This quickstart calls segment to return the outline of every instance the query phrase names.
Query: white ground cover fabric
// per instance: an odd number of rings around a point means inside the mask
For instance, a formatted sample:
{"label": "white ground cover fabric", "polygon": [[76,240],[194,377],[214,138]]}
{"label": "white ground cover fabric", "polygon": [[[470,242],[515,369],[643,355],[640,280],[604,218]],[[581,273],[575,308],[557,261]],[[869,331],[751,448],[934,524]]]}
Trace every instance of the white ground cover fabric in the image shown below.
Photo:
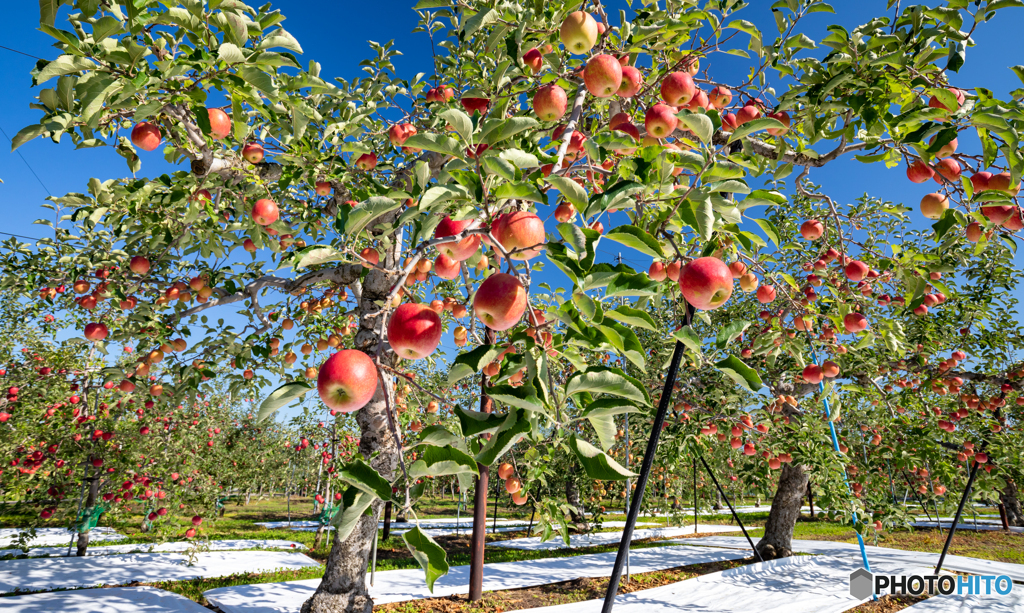
{"label": "white ground cover fabric", "polygon": [[[36,537],[28,542],[29,547],[68,545],[74,533],[65,528],[38,528],[36,532]],[[90,530],[90,542],[123,540],[127,537],[118,533],[111,528],[97,527]],[[28,531],[23,529],[0,529],[0,547],[16,547],[19,533]]]}
{"label": "white ground cover fabric", "polygon": [[[1016,582],[1024,582],[1024,564],[1017,564],[993,561],[950,554],[946,556],[942,570],[957,571],[981,575],[1006,575]],[[934,570],[939,558],[939,554],[900,550],[881,547],[867,546],[866,550],[869,562],[873,569],[876,562],[890,564],[901,564],[930,567]],[[862,558],[858,544],[794,539],[791,546],[795,552],[808,553],[853,558],[859,562]],[[674,542],[690,545],[700,545],[749,550],[749,545],[745,538],[713,536],[693,539],[680,539]]]}
{"label": "white ground cover fabric", "polygon": [[[549,550],[571,548],[591,547],[619,543],[622,539],[622,531],[617,531],[570,536],[570,543],[567,547],[561,537],[556,537],[544,542],[538,537],[515,539],[488,543],[492,546],[530,550]],[[654,538],[677,537],[694,533],[692,527],[660,528],[633,530],[632,541]]]}
{"label": "white ground cover fabric", "polygon": [[0,561],[0,593],[19,591],[36,591],[108,585],[121,585],[133,582],[177,581],[203,577],[218,577],[241,573],[271,571],[277,569],[296,569],[320,564],[300,553],[256,551],[204,552],[197,555],[197,564],[188,567],[186,556],[174,553],[153,553],[57,558],[32,558]]}
{"label": "white ground cover fabric", "polygon": [[[432,537],[455,535],[464,535],[472,533],[472,524],[459,527],[454,526],[442,528],[421,528],[422,532]],[[486,534],[521,531],[525,531],[528,526],[499,526],[493,529],[491,525],[486,525]],[[412,527],[393,530],[391,534],[400,535],[412,529]]]}
{"label": "white ground cover fabric", "polygon": [[[158,553],[185,552],[193,546],[194,542],[180,542],[153,544],[135,544],[100,546],[90,546],[87,551],[88,556],[136,553]],[[291,541],[278,540],[235,539],[237,540],[209,540],[209,551],[249,550],[254,549],[291,550],[302,550],[306,549],[305,545]],[[19,549],[0,550],[0,558],[9,555],[16,556],[25,555],[32,557],[67,556],[69,548],[65,547],[42,547],[32,548],[26,553]],[[76,549],[72,547],[70,556],[76,557]]]}
{"label": "white ground cover fabric", "polygon": [[[998,531],[1003,530],[1001,523],[984,523],[979,520],[978,524],[970,523],[963,523],[957,524],[957,530]],[[932,521],[917,521],[910,524],[912,527],[923,528],[936,528],[936,522]],[[940,527],[947,531],[952,525],[952,521],[942,521]],[[1024,533],[1024,528],[1010,526],[1009,531],[1017,533]]]}
{"label": "white ground cover fabric", "polygon": [[[792,557],[727,570],[655,588],[616,596],[614,613],[677,613],[681,611],[705,613],[767,612],[788,613],[840,613],[862,602],[849,595],[849,574],[860,567],[850,559],[829,557]],[[593,613],[601,609],[601,599],[527,610],[533,613]],[[900,566],[887,566],[879,569],[892,573],[915,573],[925,570]]]}
{"label": "white ground cover fabric", "polygon": [[[512,589],[565,581],[583,577],[605,577],[610,575],[616,552],[560,558],[492,564],[484,565],[483,590],[488,591]],[[236,586],[214,589],[204,593],[206,599],[226,613],[297,613],[305,600],[312,595],[321,582],[314,580]],[[452,567],[449,574],[437,580],[432,595],[426,588],[423,570],[397,570],[378,572],[369,593],[377,604],[468,593],[469,565]],[[681,566],[742,558],[743,554],[708,548],[682,547],[660,547],[635,550],[630,553],[630,573],[648,572]]]}
{"label": "white ground cover fabric", "polygon": [[993,593],[989,595],[959,596],[954,594],[947,596],[935,595],[904,610],[908,613],[1024,613],[1024,590],[1017,584],[1008,595],[1003,596]]}
{"label": "white ground cover fabric", "polygon": [[147,586],[78,590],[23,595],[0,599],[0,608],[6,613],[185,613],[209,613],[209,610],[184,596]]}

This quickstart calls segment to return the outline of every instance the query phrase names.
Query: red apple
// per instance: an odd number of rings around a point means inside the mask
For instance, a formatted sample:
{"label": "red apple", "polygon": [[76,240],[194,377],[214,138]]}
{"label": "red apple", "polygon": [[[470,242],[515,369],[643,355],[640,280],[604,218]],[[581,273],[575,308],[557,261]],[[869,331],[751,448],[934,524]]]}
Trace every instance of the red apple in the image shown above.
{"label": "red apple", "polygon": [[362,351],[345,349],[335,353],[320,366],[317,381],[317,388],[321,399],[328,408],[343,413],[353,412],[365,406],[374,395],[378,384],[378,375],[373,361]]}
{"label": "red apple", "polygon": [[761,110],[754,104],[749,102],[741,108],[735,115],[735,122],[737,127],[761,117]]}
{"label": "red apple", "polygon": [[809,383],[815,384],[819,383],[824,379],[824,375],[821,367],[815,364],[810,364],[803,369],[802,375],[805,380]]}
{"label": "red apple", "polygon": [[555,208],[554,215],[556,220],[562,223],[568,222],[574,218],[576,213],[575,209],[570,203],[563,202]]}
{"label": "red apple", "polygon": [[[941,147],[935,152],[935,156],[939,158],[947,157],[955,153],[958,146],[958,139],[954,137],[951,141]],[[929,145],[934,145],[937,135],[934,135],[929,141]]]}
{"label": "red apple", "polygon": [[648,109],[645,115],[645,128],[648,134],[656,138],[665,138],[671,135],[677,127],[678,120],[673,109],[667,105],[657,104]]}
{"label": "red apple", "polygon": [[691,76],[685,72],[674,72],[665,77],[661,84],[660,89],[661,96],[667,104],[676,106],[687,104],[694,95],[696,91],[696,87]]}
{"label": "red apple", "polygon": [[90,323],[85,326],[84,335],[87,340],[96,341],[104,340],[108,336],[109,331],[106,325],[102,323]]}
{"label": "red apple", "polygon": [[783,111],[778,111],[768,115],[768,117],[776,120],[783,124],[784,128],[768,128],[767,132],[772,135],[777,136],[784,136],[789,130],[791,124],[791,120],[787,112]]}
{"label": "red apple", "polygon": [[[475,234],[466,237],[459,241],[442,243],[435,245],[438,251],[457,261],[464,261],[476,253],[480,244],[480,235]],[[447,215],[438,224],[435,229],[434,238],[442,238],[459,234],[470,227],[472,220],[453,221]]]}
{"label": "red apple", "polygon": [[941,185],[945,182],[954,183],[959,183],[961,168],[958,162],[952,158],[946,158],[938,161],[935,165],[934,169],[935,171],[934,180]]}
{"label": "red apple", "polygon": [[921,160],[915,160],[912,164],[907,167],[906,174],[908,179],[915,183],[922,183],[930,179],[934,176],[934,170]]}
{"label": "red apple", "polygon": [[650,267],[648,273],[649,278],[655,281],[664,281],[667,277],[667,272],[665,264],[662,262],[653,262]]}
{"label": "red apple", "polygon": [[490,99],[473,97],[464,97],[459,100],[461,104],[467,113],[471,115],[478,111],[481,115],[485,115],[490,103]]}
{"label": "red apple", "polygon": [[524,64],[535,74],[539,73],[543,64],[543,56],[539,49],[535,48],[532,48],[525,53],[522,58]]}
{"label": "red apple", "polygon": [[605,54],[600,54],[592,57],[588,62],[583,72],[584,83],[591,94],[599,98],[605,98],[614,95],[618,90],[622,82],[622,68],[615,57]]}
{"label": "red apple", "polygon": [[716,257],[702,257],[688,263],[683,267],[679,277],[679,287],[686,301],[699,310],[711,310],[722,306],[729,298],[733,290],[733,280],[731,272],[726,264]]}
{"label": "red apple", "polygon": [[1008,204],[1004,204],[1002,205],[997,205],[981,206],[981,213],[994,224],[1000,225],[1010,218],[1016,205]]}
{"label": "red apple", "polygon": [[731,103],[732,93],[729,89],[723,86],[716,86],[708,95],[708,102],[713,107],[720,110],[726,107]]}
{"label": "red apple", "polygon": [[244,250],[248,252],[253,253],[257,250],[257,248],[252,240],[248,238],[244,240],[243,245]]}
{"label": "red apple", "polygon": [[442,330],[441,320],[437,313],[427,305],[422,303],[404,303],[393,312],[387,327],[388,340],[397,355],[402,358],[414,360],[423,358],[434,352],[440,341]]}
{"label": "red apple", "polygon": [[812,219],[813,220],[807,220],[800,226],[800,233],[804,239],[811,241],[819,239],[824,234],[824,226],[820,221]]}
{"label": "red apple", "polygon": [[971,222],[967,227],[965,231],[966,237],[969,241],[975,243],[979,242],[983,233],[981,226],[978,222]]}
{"label": "red apple", "polygon": [[527,306],[527,296],[525,288],[514,276],[503,273],[495,273],[490,276],[479,286],[473,300],[474,309],[476,314],[487,327],[497,331],[504,331],[516,325],[522,316]]}
{"label": "red apple", "polygon": [[522,486],[521,482],[518,478],[513,476],[506,479],[505,483],[505,487],[506,491],[510,494],[515,494],[520,491]]}
{"label": "red apple", "polygon": [[130,138],[132,143],[137,147],[146,151],[153,151],[161,144],[161,133],[159,129],[156,125],[146,122],[139,122],[132,130]]}
{"label": "red apple", "polygon": [[515,260],[527,260],[539,255],[545,242],[545,235],[543,221],[535,214],[524,211],[501,214],[492,224],[491,233],[499,242],[506,252],[510,252],[510,257]]}
{"label": "red apple", "polygon": [[822,364],[822,371],[824,376],[828,378],[834,378],[838,376],[840,371],[840,367],[834,362],[827,360]]}
{"label": "red apple", "polygon": [[259,225],[263,226],[267,226],[276,222],[279,218],[279,210],[277,205],[273,200],[267,199],[259,199],[255,204],[251,212],[253,220]]}
{"label": "red apple", "polygon": [[207,109],[210,126],[210,134],[213,139],[218,140],[222,139],[231,134],[232,126],[231,119],[226,112],[218,108]]}
{"label": "red apple", "polygon": [[252,142],[250,142],[244,146],[241,152],[242,157],[249,162],[255,164],[261,162],[264,158],[264,150],[261,144]]}
{"label": "red apple", "polygon": [[435,259],[434,266],[434,270],[437,276],[444,279],[451,280],[455,279],[459,276],[461,268],[461,262],[452,258],[447,255],[442,253]]}
{"label": "red apple", "polygon": [[847,333],[856,333],[865,330],[868,326],[868,322],[865,316],[859,313],[850,313],[845,316],[843,321],[845,329]]}
{"label": "red apple", "polygon": [[763,304],[769,303],[775,300],[777,293],[774,287],[770,285],[763,285],[757,289],[756,296],[759,302]]}
{"label": "red apple", "polygon": [[315,191],[317,195],[324,196],[329,196],[333,188],[332,187],[331,183],[324,181],[317,181],[315,184]]}
{"label": "red apple", "polygon": [[858,260],[849,260],[845,266],[844,271],[849,280],[857,282],[862,280],[867,277],[870,269],[866,264]]}
{"label": "red apple", "polygon": [[616,93],[623,98],[633,98],[639,91],[643,84],[643,78],[642,74],[636,67],[627,65],[621,68],[622,78],[620,86]]}
{"label": "red apple", "polygon": [[568,102],[566,92],[559,86],[554,83],[551,83],[538,89],[533,98],[533,108],[536,115],[543,121],[556,121],[563,117],[566,111]]}
{"label": "red apple", "polygon": [[150,269],[150,263],[148,259],[142,256],[135,256],[131,258],[129,265],[129,269],[133,272],[140,275],[144,275],[148,273]]}
{"label": "red apple", "polygon": [[920,211],[926,218],[933,219],[939,219],[948,208],[949,204],[946,196],[939,193],[932,193],[924,195],[920,203]]}
{"label": "red apple", "polygon": [[393,124],[389,129],[389,139],[392,145],[396,147],[402,146],[408,138],[416,134],[417,130],[415,126],[409,123]]}
{"label": "red apple", "polygon": [[1016,196],[1019,190],[1019,183],[1016,185],[1011,185],[1011,174],[1008,172],[1003,172],[992,176],[989,181],[989,189],[999,191],[1007,194],[1011,196]]}
{"label": "red apple", "polygon": [[566,49],[575,54],[583,54],[588,52],[595,44],[599,35],[597,22],[590,14],[580,11],[576,11],[569,14],[560,26],[560,39]]}
{"label": "red apple", "polygon": [[956,96],[956,109],[950,109],[943,104],[938,98],[937,96],[932,96],[929,100],[928,106],[934,108],[942,109],[948,112],[958,110],[965,100],[965,95],[960,89],[949,87],[948,90]]}
{"label": "red apple", "polygon": [[1024,228],[1024,217],[1022,217],[1022,211],[1020,207],[1014,206],[1009,217],[1003,222],[1002,226],[1012,232],[1016,232]]}
{"label": "red apple", "polygon": [[355,162],[355,166],[361,170],[366,171],[373,170],[376,166],[378,161],[375,153],[366,153],[359,156]]}

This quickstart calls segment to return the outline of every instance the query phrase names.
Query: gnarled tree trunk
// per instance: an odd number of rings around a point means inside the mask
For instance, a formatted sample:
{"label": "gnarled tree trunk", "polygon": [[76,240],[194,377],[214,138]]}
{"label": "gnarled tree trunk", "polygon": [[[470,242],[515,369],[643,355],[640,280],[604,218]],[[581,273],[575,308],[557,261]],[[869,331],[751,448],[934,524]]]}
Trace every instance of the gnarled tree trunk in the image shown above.
{"label": "gnarled tree trunk", "polygon": [[1019,499],[1017,487],[1015,481],[1010,478],[1006,478],[1006,485],[1000,492],[1000,500],[1003,505],[1009,525],[1017,527],[1024,527],[1024,513]]}
{"label": "gnarled tree trunk", "polygon": [[782,467],[776,494],[773,500],[763,536],[756,546],[764,561],[792,555],[791,543],[793,531],[800,514],[801,505],[806,492],[809,479],[804,467],[785,462]]}

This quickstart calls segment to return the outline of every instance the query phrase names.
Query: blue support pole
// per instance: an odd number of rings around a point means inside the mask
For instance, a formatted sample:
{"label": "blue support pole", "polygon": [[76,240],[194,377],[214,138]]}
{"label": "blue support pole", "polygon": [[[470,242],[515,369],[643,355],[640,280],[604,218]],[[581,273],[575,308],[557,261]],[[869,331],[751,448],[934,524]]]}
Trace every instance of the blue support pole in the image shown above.
{"label": "blue support pole", "polygon": [[[841,454],[835,427],[831,417],[830,405],[827,396],[824,395],[824,386],[822,382],[818,382],[819,392],[822,393],[822,400],[829,426],[834,449],[839,454]],[[859,531],[856,534],[862,557],[864,567],[869,573],[871,570],[863,539]],[[809,332],[808,333],[808,340],[812,361],[815,365],[819,364],[817,358]],[[847,473],[844,465],[843,470],[844,482],[849,490],[850,488]],[[852,521],[855,527],[859,521],[856,511],[852,511]],[[877,600],[877,596],[873,596],[873,600]]]}

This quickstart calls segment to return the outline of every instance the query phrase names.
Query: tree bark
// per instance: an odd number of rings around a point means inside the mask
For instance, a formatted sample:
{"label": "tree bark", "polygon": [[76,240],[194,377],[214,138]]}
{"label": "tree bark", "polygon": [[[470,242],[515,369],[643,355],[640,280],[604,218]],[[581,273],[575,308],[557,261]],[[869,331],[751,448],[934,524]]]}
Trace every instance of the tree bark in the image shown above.
{"label": "tree bark", "polygon": [[1007,521],[1011,526],[1020,527],[1024,527],[1024,513],[1019,498],[1016,484],[1012,478],[1006,478],[1006,485],[1000,492],[1000,500],[1003,505],[1006,515]]}
{"label": "tree bark", "polygon": [[776,494],[773,500],[763,536],[756,546],[764,560],[768,560],[792,556],[791,542],[792,536],[809,480],[807,473],[802,466],[786,463],[782,467]]}

